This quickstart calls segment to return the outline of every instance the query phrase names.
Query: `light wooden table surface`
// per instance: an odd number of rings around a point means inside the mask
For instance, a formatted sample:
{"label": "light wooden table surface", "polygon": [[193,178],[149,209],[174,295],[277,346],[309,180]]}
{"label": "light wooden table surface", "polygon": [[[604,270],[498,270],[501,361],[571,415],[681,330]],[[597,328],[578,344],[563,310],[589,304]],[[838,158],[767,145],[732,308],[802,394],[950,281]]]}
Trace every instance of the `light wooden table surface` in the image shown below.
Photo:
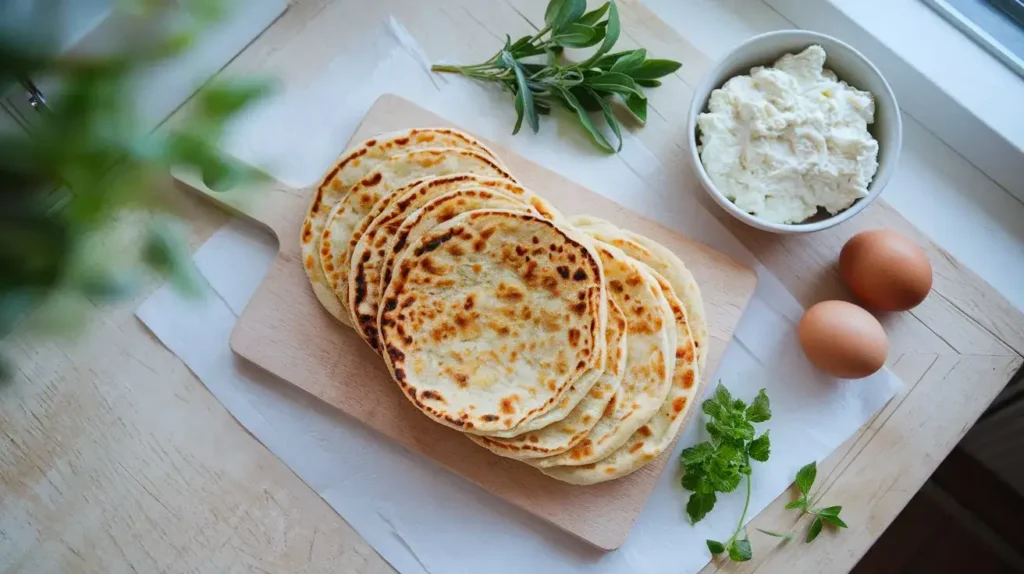
{"label": "light wooden table surface", "polygon": [[[144,297],[100,312],[77,341],[32,341],[15,338],[5,343],[20,369],[14,380],[0,387],[0,572],[322,572],[388,572],[392,570],[336,513],[239,425],[175,356],[162,347],[131,314]],[[733,222],[704,198],[682,159],[686,101],[709,61],[637,2],[620,2],[624,30],[620,46],[645,45],[653,54],[682,61],[686,66],[649,95],[657,112],[638,136],[664,166],[664,177],[682,181],[681,193],[695,193],[805,305],[827,298],[850,296],[837,280],[834,262],[842,242],[862,228],[883,226],[901,230],[925,245],[936,271],[933,294],[913,312],[881,317],[891,338],[890,368],[906,383],[904,391],[820,466],[824,499],[843,506],[849,530],[823,536],[812,545],[781,545],[766,537],[754,537],[754,561],[721,567],[725,571],[832,572],[849,570],[890,523],[1021,364],[1024,351],[1024,317],[989,286],[924,237],[888,206],[879,203],[840,228],[806,237],[778,237],[751,230]],[[390,0],[375,2],[300,0],[228,67],[229,73],[268,72],[296,85],[310,81],[336,58],[353,52],[388,12],[398,15],[430,57],[473,61],[489,56],[503,33],[522,34],[529,28],[519,13],[541,21],[545,0],[511,0],[503,2]],[[179,213],[192,223],[192,244],[197,246],[226,221],[226,216],[196,196],[169,189]],[[794,512],[782,510],[790,496],[783,494],[750,525],[778,530],[799,527]]]}

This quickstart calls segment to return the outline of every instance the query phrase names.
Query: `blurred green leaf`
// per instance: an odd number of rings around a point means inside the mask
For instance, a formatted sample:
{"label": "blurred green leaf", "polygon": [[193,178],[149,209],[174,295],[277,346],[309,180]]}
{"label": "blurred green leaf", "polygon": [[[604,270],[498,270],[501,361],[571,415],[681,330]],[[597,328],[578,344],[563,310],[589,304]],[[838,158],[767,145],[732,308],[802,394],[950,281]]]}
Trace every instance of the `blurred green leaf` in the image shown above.
{"label": "blurred green leaf", "polygon": [[197,272],[190,256],[190,250],[178,231],[165,220],[157,219],[150,226],[142,248],[141,256],[144,263],[152,270],[170,281],[178,290],[187,295],[194,296],[201,293],[200,285]]}
{"label": "blurred green leaf", "polygon": [[216,120],[236,114],[251,103],[268,95],[272,90],[272,85],[269,81],[253,79],[246,80],[222,81],[214,83],[198,92],[196,97],[202,111],[210,118]]}

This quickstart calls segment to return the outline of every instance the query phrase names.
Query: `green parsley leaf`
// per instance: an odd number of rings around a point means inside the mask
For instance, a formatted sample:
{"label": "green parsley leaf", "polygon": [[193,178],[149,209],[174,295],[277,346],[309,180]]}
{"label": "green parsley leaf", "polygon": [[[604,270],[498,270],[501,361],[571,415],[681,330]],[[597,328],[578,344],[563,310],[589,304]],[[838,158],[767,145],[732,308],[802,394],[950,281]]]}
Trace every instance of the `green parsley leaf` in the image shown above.
{"label": "green parsley leaf", "polygon": [[800,498],[787,504],[785,509],[800,509],[802,514],[809,513],[815,515],[807,535],[806,542],[811,542],[819,535],[824,524],[828,523],[838,528],[848,528],[847,524],[838,516],[843,508],[839,505],[813,509],[809,509],[810,492],[816,477],[816,462],[811,462],[800,469],[797,474],[795,482],[801,493]]}
{"label": "green parsley leaf", "polygon": [[811,462],[800,469],[797,474],[796,479],[796,486],[805,497],[808,495],[816,478],[816,462]]}
{"label": "green parsley leaf", "polygon": [[714,506],[716,502],[716,496],[713,492],[709,493],[695,492],[690,497],[686,508],[687,512],[693,523],[697,523],[706,516]]}
{"label": "green parsley leaf", "polygon": [[771,413],[769,400],[765,392],[765,389],[761,389],[750,406],[746,411],[747,419],[754,423],[765,422],[771,418]]}
{"label": "green parsley leaf", "polygon": [[686,489],[698,493],[705,484],[705,473],[701,470],[696,469],[695,467],[687,466],[685,473],[681,480],[681,485]]}
{"label": "green parsley leaf", "polygon": [[734,400],[730,392],[723,384],[719,383],[716,389],[714,396],[712,400],[721,405],[727,406]]}
{"label": "green parsley leaf", "polygon": [[749,457],[757,461],[762,462],[767,461],[770,455],[770,442],[768,434],[768,430],[766,432],[751,442],[747,450]]}
{"label": "green parsley leaf", "polygon": [[823,520],[830,523],[839,528],[848,528],[847,524],[837,515],[831,515],[819,514],[818,516]]}
{"label": "green parsley leaf", "polygon": [[815,518],[811,525],[810,529],[807,534],[806,541],[808,543],[812,542],[820,533],[823,526],[823,522],[821,516]]}
{"label": "green parsley leaf", "polygon": [[813,513],[817,515],[824,516],[838,516],[842,508],[841,506],[833,506],[814,510]]}
{"label": "green parsley leaf", "polygon": [[715,449],[710,443],[704,442],[683,450],[681,454],[681,459],[688,472],[692,466],[701,465],[712,459],[715,453]]}
{"label": "green parsley leaf", "polygon": [[693,523],[698,522],[712,510],[717,499],[715,494],[736,491],[746,475],[746,504],[735,531],[725,543],[709,540],[708,546],[712,553],[719,554],[727,549],[731,560],[746,561],[752,558],[752,550],[748,539],[740,537],[751,493],[751,459],[761,462],[766,461],[770,455],[770,443],[767,431],[755,439],[756,433],[750,413],[764,421],[771,415],[763,389],[758,395],[758,407],[752,410],[740,399],[734,397],[725,386],[719,383],[712,397],[703,402],[702,411],[709,417],[706,426],[711,439],[683,450],[680,456],[685,472],[681,480],[683,487],[692,492],[687,505],[687,512]]}
{"label": "green parsley leaf", "polygon": [[749,561],[752,557],[752,549],[749,540],[744,539],[740,540],[735,540],[729,547],[729,556],[733,561],[740,562]]}

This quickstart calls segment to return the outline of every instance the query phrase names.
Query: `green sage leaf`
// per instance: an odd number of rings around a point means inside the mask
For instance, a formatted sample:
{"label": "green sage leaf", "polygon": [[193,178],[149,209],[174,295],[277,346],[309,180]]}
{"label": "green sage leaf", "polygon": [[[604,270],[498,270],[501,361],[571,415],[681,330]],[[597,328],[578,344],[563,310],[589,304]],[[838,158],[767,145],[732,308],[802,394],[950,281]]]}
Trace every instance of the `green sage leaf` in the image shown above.
{"label": "green sage leaf", "polygon": [[592,79],[589,83],[592,88],[598,91],[620,94],[626,96],[633,94],[643,96],[643,94],[633,79],[624,74],[616,72],[606,72]]}
{"label": "green sage leaf", "polygon": [[646,57],[646,49],[638,49],[620,58],[611,66],[610,71],[627,73],[641,64]]}
{"label": "green sage leaf", "polygon": [[577,21],[586,12],[586,0],[551,0],[549,3],[545,12],[545,22],[550,29],[555,32],[559,31],[569,24]]}
{"label": "green sage leaf", "polygon": [[552,35],[552,40],[559,45],[566,47],[578,48],[590,46],[597,32],[593,27],[572,23],[563,28],[559,33]]}
{"label": "green sage leaf", "polygon": [[607,2],[598,8],[586,13],[577,20],[578,23],[590,26],[595,26],[609,9],[610,3]]}
{"label": "green sage leaf", "polygon": [[592,90],[588,90],[594,100],[595,100],[599,103],[606,122],[616,136],[618,143],[616,151],[621,151],[623,144],[623,140],[620,127],[616,118],[615,117],[609,104],[596,93]]}
{"label": "green sage leaf", "polygon": [[647,111],[648,103],[646,97],[635,93],[631,93],[626,98],[626,106],[637,119],[645,123],[647,119]]}
{"label": "green sage leaf", "polygon": [[609,3],[607,25],[605,36],[599,48],[581,66],[585,68],[599,59],[603,55],[609,52],[618,40],[620,33],[620,24],[618,12],[614,0],[610,0]]}
{"label": "green sage leaf", "polygon": [[518,92],[517,96],[521,96],[523,111],[528,124],[535,134],[539,131],[539,121],[533,99],[532,93],[522,69],[508,51],[501,52],[501,60],[507,67],[513,70],[516,78],[518,88]]}
{"label": "green sage leaf", "polygon": [[629,71],[629,75],[635,79],[640,79],[653,80],[673,73],[679,69],[682,65],[681,63],[665,59],[649,59]]}
{"label": "green sage leaf", "polygon": [[524,116],[524,111],[523,90],[517,90],[514,99],[514,105],[517,116],[512,134],[516,136],[520,130]]}
{"label": "green sage leaf", "polygon": [[647,88],[652,88],[661,86],[663,84],[658,80],[635,79],[636,83],[640,86]]}

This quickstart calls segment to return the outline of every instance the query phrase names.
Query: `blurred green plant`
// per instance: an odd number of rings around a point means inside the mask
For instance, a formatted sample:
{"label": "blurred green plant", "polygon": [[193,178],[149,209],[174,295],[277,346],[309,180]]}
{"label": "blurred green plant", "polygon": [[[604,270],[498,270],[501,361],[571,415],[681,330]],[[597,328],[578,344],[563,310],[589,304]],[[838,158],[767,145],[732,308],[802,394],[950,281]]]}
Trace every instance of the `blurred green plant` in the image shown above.
{"label": "blurred green plant", "polygon": [[[0,339],[28,316],[57,317],[56,326],[63,331],[80,327],[85,315],[64,312],[71,300],[97,305],[133,295],[148,273],[165,277],[186,294],[199,292],[187,245],[167,215],[168,203],[162,193],[171,166],[182,166],[200,171],[210,189],[223,190],[260,176],[256,171],[225,158],[216,146],[228,120],[268,91],[269,83],[251,80],[213,80],[196,93],[185,117],[171,130],[150,131],[142,126],[133,101],[131,85],[138,73],[162,64],[188,50],[199,33],[222,16],[221,3],[211,0],[172,2],[150,1],[118,2],[118,9],[128,10],[132,17],[175,22],[161,33],[123,43],[100,54],[63,53],[45,28],[53,26],[53,2],[39,2],[48,8],[16,28],[0,25],[0,94],[43,77],[58,90],[48,101],[40,103],[28,129],[0,131]],[[155,213],[141,218],[147,226],[128,252],[121,246],[113,249],[104,241],[122,215],[134,212]]]}

